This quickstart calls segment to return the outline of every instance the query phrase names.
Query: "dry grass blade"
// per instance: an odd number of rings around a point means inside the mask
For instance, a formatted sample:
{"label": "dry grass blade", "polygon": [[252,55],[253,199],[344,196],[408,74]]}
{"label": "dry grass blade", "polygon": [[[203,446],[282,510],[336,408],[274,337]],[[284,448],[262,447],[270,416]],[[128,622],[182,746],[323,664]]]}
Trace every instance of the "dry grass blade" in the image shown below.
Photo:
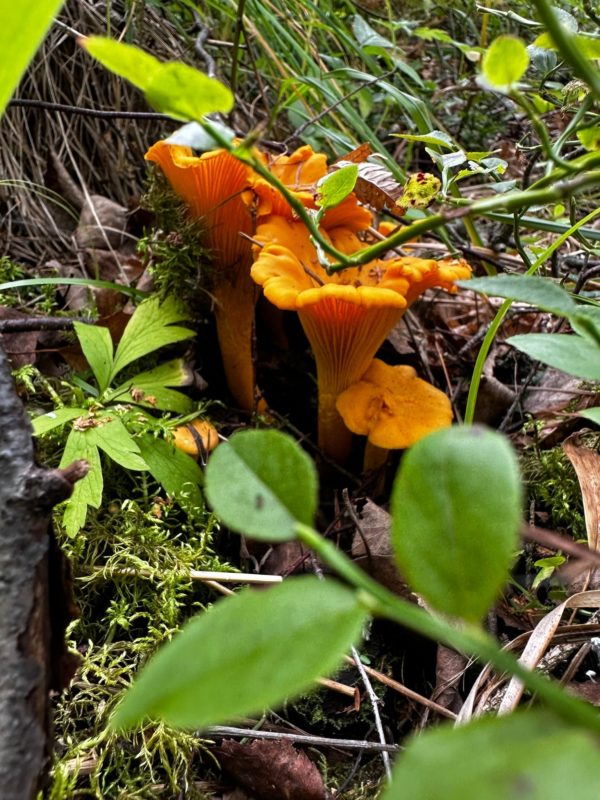
{"label": "dry grass blade", "polygon": [[568,438],[563,444],[563,450],[573,465],[581,488],[589,549],[596,551],[600,550],[600,456],[597,452],[579,444],[579,439],[576,435]]}

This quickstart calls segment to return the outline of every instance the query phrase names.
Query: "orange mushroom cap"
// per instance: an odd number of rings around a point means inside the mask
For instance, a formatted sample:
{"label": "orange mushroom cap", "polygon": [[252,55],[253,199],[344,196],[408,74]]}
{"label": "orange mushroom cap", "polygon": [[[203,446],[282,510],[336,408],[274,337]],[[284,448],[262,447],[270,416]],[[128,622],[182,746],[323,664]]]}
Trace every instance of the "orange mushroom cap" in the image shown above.
{"label": "orange mushroom cap", "polygon": [[200,456],[211,452],[219,443],[219,438],[217,430],[209,421],[200,419],[195,419],[185,425],[179,426],[173,430],[173,442],[176,447],[196,459]]}
{"label": "orange mushroom cap", "polygon": [[[341,462],[347,456],[350,446],[350,434],[334,405],[339,394],[362,377],[369,367],[377,350],[413,300],[432,285],[452,289],[454,279],[470,277],[470,268],[462,259],[439,262],[414,258],[378,259],[361,267],[347,269],[329,276],[319,262],[305,225],[283,217],[270,217],[258,226],[255,238],[264,245],[256,251],[256,259],[251,271],[252,278],[262,286],[267,299],[281,309],[297,311],[315,356],[319,394],[319,442],[324,451]],[[337,228],[324,233],[341,252],[351,253],[361,248],[362,244],[351,229]]]}
{"label": "orange mushroom cap", "polygon": [[443,392],[418,377],[411,366],[391,366],[375,358],[361,379],[344,390],[337,398],[336,407],[351,432],[368,436],[369,442],[379,448],[390,449],[406,448],[433,431],[450,425],[452,421],[451,403]]}

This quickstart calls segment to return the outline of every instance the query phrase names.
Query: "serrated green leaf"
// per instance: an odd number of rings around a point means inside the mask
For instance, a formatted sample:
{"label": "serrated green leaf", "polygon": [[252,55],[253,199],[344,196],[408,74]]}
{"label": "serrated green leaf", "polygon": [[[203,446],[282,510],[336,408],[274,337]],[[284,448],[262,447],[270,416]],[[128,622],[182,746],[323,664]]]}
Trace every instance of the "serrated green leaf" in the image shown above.
{"label": "serrated green leaf", "polygon": [[32,420],[32,424],[35,436],[39,436],[44,434],[55,428],[63,425],[67,422],[81,416],[85,416],[88,412],[87,409],[68,407],[61,407],[47,413],[36,417]]}
{"label": "serrated green leaf", "polygon": [[109,329],[104,327],[75,322],[73,326],[84,355],[97,381],[100,393],[105,391],[109,383],[113,361],[113,344]]}
{"label": "serrated green leaf", "polygon": [[317,205],[324,211],[331,209],[340,204],[354,189],[358,176],[358,164],[348,164],[330,174],[318,184],[318,194]]}
{"label": "serrated green leaf", "polygon": [[108,70],[124,78],[144,92],[149,86],[153,76],[162,66],[161,62],[156,58],[138,47],[105,37],[93,36],[80,40],[83,47]]}
{"label": "serrated green leaf", "polygon": [[295,525],[297,521],[312,526],[317,504],[317,479],[314,464],[292,438],[278,431],[246,431],[235,434],[228,442],[220,445],[211,456],[206,471],[206,495],[215,512],[229,528],[257,539],[272,541],[282,541],[295,538]]}
{"label": "serrated green leaf", "polygon": [[510,337],[507,342],[532,358],[574,376],[589,380],[600,381],[600,347],[596,344],[577,335],[560,334],[526,334]]}
{"label": "serrated green leaf", "polygon": [[312,576],[289,579],[268,591],[246,590],[235,596],[227,598],[194,619],[150,661],[118,707],[111,726],[117,729],[132,727],[145,718],[160,719],[174,726],[197,728],[260,712],[308,688],[317,677],[330,673],[340,661],[344,653],[358,638],[366,616],[353,591],[329,579],[324,581]]}
{"label": "serrated green leaf", "polygon": [[155,296],[143,301],[136,310],[127,325],[123,334],[115,355],[111,375],[111,381],[123,368],[137,359],[166,345],[181,341],[194,335],[194,331],[172,324],[186,319],[186,313],[174,298],[167,298],[162,304],[159,298]]}
{"label": "serrated green leaf", "polygon": [[166,387],[191,385],[193,378],[193,374],[182,359],[174,359],[153,369],[134,376],[128,381],[108,393],[105,397],[105,402],[126,401],[148,408],[155,408],[183,414],[189,413],[193,407],[193,403],[190,398],[183,394]]}
{"label": "serrated green leaf", "polygon": [[565,724],[546,712],[534,710],[497,718],[484,718],[459,727],[452,727],[446,724],[413,737],[395,765],[391,785],[384,791],[381,800],[439,800],[561,800],[571,797],[581,800],[594,800],[600,796],[600,754],[596,740],[585,731]]}
{"label": "serrated green leaf", "polygon": [[485,52],[482,61],[482,75],[489,85],[498,90],[507,91],[519,81],[525,73],[529,64],[529,57],[526,46],[522,40],[512,36],[505,35],[496,38]]}
{"label": "serrated green leaf", "polygon": [[89,429],[86,433],[87,439],[107,454],[111,459],[124,468],[132,470],[147,470],[148,466],[140,454],[140,449],[119,418],[115,418],[105,423]]}
{"label": "serrated green leaf", "polygon": [[85,459],[90,467],[88,474],[75,483],[73,493],[66,503],[63,521],[67,534],[73,538],[85,523],[88,507],[99,508],[102,500],[103,478],[99,453],[97,448],[88,435],[88,431],[71,430],[67,439],[62,457],[59,466],[60,470],[80,459]]}
{"label": "serrated green leaf", "polygon": [[394,483],[392,494],[392,537],[397,564],[412,588],[439,611],[474,622],[479,622],[497,597],[507,578],[516,546],[521,517],[521,489],[517,461],[507,439],[480,426],[446,428],[427,436],[412,447],[404,457]]}
{"label": "serrated green leaf", "polygon": [[568,317],[578,311],[579,307],[566,291],[548,279],[523,275],[505,275],[485,278],[475,278],[468,281],[458,281],[457,284],[463,288],[475,291],[490,296],[495,296],[531,304],[551,313],[561,316]]}
{"label": "serrated green leaf", "polygon": [[205,115],[216,112],[228,113],[232,109],[234,101],[233,94],[224,84],[181,62],[171,62],[162,65],[152,75],[145,88],[145,95],[149,104],[158,111],[178,120],[187,121],[201,121]]}
{"label": "serrated green leaf", "polygon": [[454,40],[446,31],[437,28],[423,27],[414,28],[413,35],[418,37],[427,41],[435,40],[451,44],[454,44]]}
{"label": "serrated green leaf", "polygon": [[3,2],[0,6],[0,118],[20,79],[51,24],[53,19],[63,4],[62,0],[23,0],[19,3]]}
{"label": "serrated green leaf", "polygon": [[204,504],[202,493],[199,487],[203,485],[204,477],[202,471],[196,462],[192,458],[169,443],[161,439],[146,435],[136,439],[142,456],[152,475],[167,493],[183,505],[198,508],[203,508]]}

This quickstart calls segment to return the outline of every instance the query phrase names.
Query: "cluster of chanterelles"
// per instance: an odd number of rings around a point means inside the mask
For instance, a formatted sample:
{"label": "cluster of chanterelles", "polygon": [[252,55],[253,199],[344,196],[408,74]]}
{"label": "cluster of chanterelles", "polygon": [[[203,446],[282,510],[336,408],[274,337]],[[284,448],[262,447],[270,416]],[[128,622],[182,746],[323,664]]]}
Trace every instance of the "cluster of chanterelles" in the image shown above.
{"label": "cluster of chanterelles", "polygon": [[[205,245],[212,255],[215,274],[216,323],[226,376],[233,396],[244,409],[256,409],[256,393],[251,349],[254,309],[260,285],[266,298],[278,309],[296,311],[315,355],[319,397],[319,445],[327,455],[342,463],[349,453],[352,433],[368,435],[370,444],[380,448],[405,448],[430,431],[451,424],[451,406],[445,394],[418,378],[410,367],[391,367],[373,357],[392,328],[397,324],[407,307],[429,288],[438,287],[453,291],[453,281],[470,277],[470,268],[461,258],[436,260],[397,256],[374,261],[329,275],[321,265],[307,228],[276,188],[226,151],[216,150],[195,158],[188,148],[160,141],[149,150],[145,158],[158,164],[173,188],[205,228]],[[307,209],[316,209],[317,184],[328,172],[326,157],[305,146],[288,156],[262,157],[272,172]],[[338,251],[350,256],[366,246],[360,234],[373,226],[373,214],[352,194],[322,217],[321,232]]]}

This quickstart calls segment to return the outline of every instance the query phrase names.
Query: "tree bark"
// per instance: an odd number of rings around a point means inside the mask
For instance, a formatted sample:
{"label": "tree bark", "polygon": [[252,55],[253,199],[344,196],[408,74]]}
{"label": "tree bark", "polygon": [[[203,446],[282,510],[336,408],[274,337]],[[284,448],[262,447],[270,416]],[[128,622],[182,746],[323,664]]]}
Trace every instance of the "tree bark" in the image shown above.
{"label": "tree bark", "polygon": [[35,465],[31,426],[14,389],[9,365],[4,352],[0,346],[0,778],[0,796],[14,800],[32,800],[40,788],[48,757],[49,705],[50,690],[61,688],[69,664],[64,652],[64,630],[69,610],[64,574],[64,559],[53,541],[49,522],[52,507],[69,496],[74,480],[81,472],[70,473],[41,469]]}

